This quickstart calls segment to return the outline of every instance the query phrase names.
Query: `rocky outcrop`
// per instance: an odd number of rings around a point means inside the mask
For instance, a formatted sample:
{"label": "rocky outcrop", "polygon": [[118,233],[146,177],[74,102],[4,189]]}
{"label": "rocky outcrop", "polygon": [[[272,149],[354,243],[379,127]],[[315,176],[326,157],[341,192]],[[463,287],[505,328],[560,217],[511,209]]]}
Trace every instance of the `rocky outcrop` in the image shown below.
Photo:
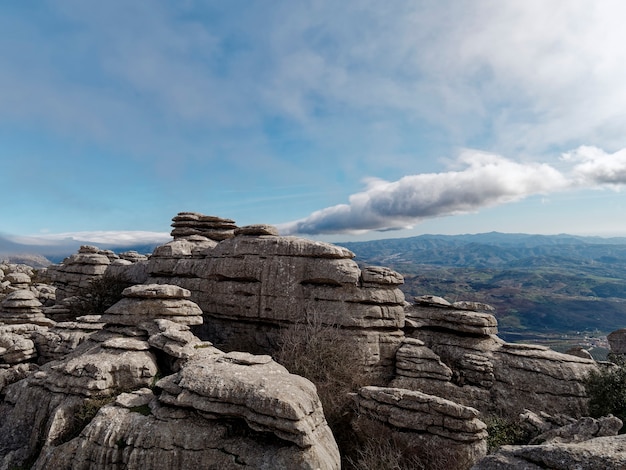
{"label": "rocky outcrop", "polygon": [[472,408],[463,406],[448,400],[419,392],[392,388],[373,387],[369,386],[360,389],[356,398],[358,420],[356,424],[357,428],[372,428],[372,422],[383,425],[383,435],[375,436],[380,439],[390,439],[401,444],[402,448],[426,449],[433,453],[440,453],[444,448],[449,468],[467,468],[485,455],[487,451],[486,436],[486,426],[479,418],[479,412]]}
{"label": "rocky outcrop", "polygon": [[42,304],[31,290],[20,289],[12,292],[4,298],[0,304],[0,324],[34,324],[44,326],[52,326],[54,322],[45,317],[42,311]]}
{"label": "rocky outcrop", "polygon": [[[420,297],[407,312],[407,336],[414,339],[405,341],[398,353],[401,360],[396,363],[396,377],[390,385],[445,397],[465,405],[474,407],[487,414],[503,414],[515,419],[525,408],[539,412],[543,410],[579,417],[586,413],[586,393],[584,387],[584,378],[591,372],[598,369],[594,360],[558,353],[541,346],[506,343],[497,337],[497,323],[495,317],[489,313],[471,311],[466,309],[460,310],[443,299]],[[417,365],[413,368],[409,367],[410,362]]]}
{"label": "rocky outcrop", "polygon": [[504,446],[496,453],[488,456],[477,463],[472,470],[508,470],[513,469],[536,470],[569,470],[573,469],[596,470],[621,470],[626,468],[626,434],[617,436],[601,437],[576,443],[552,443],[540,445],[510,446]]}
{"label": "rocky outcrop", "polygon": [[22,264],[2,263],[0,266],[0,301],[8,295],[18,290],[30,290],[44,306],[53,305],[56,299],[55,290],[53,286],[40,282],[35,282],[35,279],[40,279],[45,276],[46,270],[44,267],[36,271],[33,267]]}
{"label": "rocky outcrop", "polygon": [[78,253],[72,255],[64,260],[62,264],[49,268],[49,273],[57,289],[57,300],[60,301],[67,297],[77,295],[81,289],[88,287],[91,281],[103,275],[112,261],[119,257],[109,250],[101,250],[93,246],[85,245],[80,247]]}
{"label": "rocky outcrop", "polygon": [[285,329],[313,318],[318,322],[343,328],[347,338],[364,351],[369,367],[379,368],[382,374],[391,375],[396,350],[403,336],[404,314],[404,297],[398,287],[403,281],[402,276],[386,268],[371,267],[360,269],[353,259],[354,254],[345,248],[295,237],[277,237],[274,227],[263,225],[232,228],[232,221],[213,222],[210,216],[207,223],[222,224],[224,231],[233,229],[229,237],[214,234],[215,226],[200,232],[202,218],[197,214],[183,213],[173,219],[175,230],[184,226],[195,230],[172,233],[175,239],[155,250],[148,263],[149,282],[176,284],[190,290],[194,301],[201,307],[205,320],[202,327],[195,330],[198,335],[228,349],[239,349],[243,346],[249,350],[271,353]]}
{"label": "rocky outcrop", "polygon": [[188,327],[202,320],[201,310],[189,300],[190,291],[171,285],[145,285],[126,288],[123,300],[106,311],[100,318],[105,324],[103,329],[93,334],[63,359],[44,364],[25,378],[4,387],[0,415],[0,470],[35,461],[32,468],[188,468],[210,463],[225,468],[339,468],[338,450],[326,422],[314,387],[308,380],[293,375],[266,356],[256,356],[246,353],[225,353],[194,336]]}
{"label": "rocky outcrop", "polygon": [[609,343],[611,352],[615,354],[619,354],[623,355],[626,354],[626,327],[612,332],[606,337]]}
{"label": "rocky outcrop", "polygon": [[217,241],[225,240],[234,236],[234,231],[237,227],[233,220],[191,212],[182,212],[173,218],[171,235],[175,239],[183,238],[196,235]]}

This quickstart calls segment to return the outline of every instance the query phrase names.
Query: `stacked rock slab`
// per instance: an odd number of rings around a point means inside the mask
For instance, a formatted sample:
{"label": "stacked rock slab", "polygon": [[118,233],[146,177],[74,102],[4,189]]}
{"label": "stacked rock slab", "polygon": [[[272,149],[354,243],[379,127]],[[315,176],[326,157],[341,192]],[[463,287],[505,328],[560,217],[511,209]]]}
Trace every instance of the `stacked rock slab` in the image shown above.
{"label": "stacked rock slab", "polygon": [[414,449],[423,461],[429,461],[433,468],[467,468],[486,455],[487,449],[486,439],[487,435],[486,426],[479,418],[479,412],[472,408],[460,405],[451,401],[416,391],[368,386],[361,388],[355,397],[358,417],[353,425],[358,429],[363,427],[374,439],[394,441],[405,449]]}
{"label": "stacked rock slab", "polygon": [[80,247],[78,253],[74,254],[67,258],[58,266],[49,268],[49,273],[57,289],[56,294],[58,301],[78,294],[80,290],[88,287],[92,280],[96,279],[103,275],[112,261],[118,258],[114,253],[108,250],[99,250],[97,247],[85,245]]}
{"label": "stacked rock slab", "polygon": [[31,290],[22,289],[14,291],[4,298],[0,304],[0,324],[33,324],[43,326],[53,326],[54,322],[45,317],[42,311],[42,304]]}
{"label": "stacked rock slab", "polygon": [[[99,317],[106,325],[63,359],[47,363],[26,378],[5,387],[0,405],[0,468],[11,468],[35,461],[32,468],[137,468],[163,469],[203,467],[236,468],[339,468],[338,450],[327,425],[313,385],[303,378],[292,375],[268,357],[241,353],[224,353],[193,335],[188,328],[202,321],[201,309],[189,300],[190,292],[178,286],[152,284],[125,289],[123,299]],[[85,429],[76,428],[80,416]]]}
{"label": "stacked rock slab", "polygon": [[[597,364],[593,360],[555,352],[546,347],[531,345],[507,343],[497,337],[497,321],[492,314],[459,309],[436,299],[427,302],[421,297],[407,312],[407,336],[414,339],[405,341],[398,353],[402,361],[398,362],[392,386],[418,390],[450,399],[462,404],[476,408],[487,414],[498,413],[514,418],[525,409],[538,412],[547,410],[572,416],[582,416],[586,410],[586,394],[583,381],[591,371],[597,370]],[[415,363],[416,367],[411,368],[407,363]]]}
{"label": "stacked rock slab", "polygon": [[[175,240],[155,250],[148,264],[149,282],[176,284],[189,289],[193,300],[203,309],[205,321],[198,334],[225,348],[272,352],[283,329],[308,321],[343,328],[347,339],[362,348],[370,365],[391,372],[395,352],[403,336],[401,328],[404,324],[404,294],[397,288],[403,281],[402,275],[386,268],[371,267],[360,269],[353,259],[354,254],[345,248],[301,238],[278,236],[275,228],[264,224],[233,229],[234,237],[217,242],[193,235]],[[176,217],[190,218],[189,214]]]}
{"label": "stacked rock slab", "polygon": [[175,239],[183,238],[194,235],[202,236],[212,240],[219,241],[234,237],[234,231],[237,227],[233,220],[213,216],[209,216],[193,212],[182,212],[173,218],[171,235]]}

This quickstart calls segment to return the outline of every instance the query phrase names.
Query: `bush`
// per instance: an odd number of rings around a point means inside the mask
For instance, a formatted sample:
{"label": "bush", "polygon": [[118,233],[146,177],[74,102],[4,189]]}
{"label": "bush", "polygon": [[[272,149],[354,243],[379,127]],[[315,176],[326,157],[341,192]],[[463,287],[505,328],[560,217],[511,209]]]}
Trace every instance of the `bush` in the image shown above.
{"label": "bush", "polygon": [[284,330],[278,341],[278,348],[274,355],[275,360],[285,366],[291,373],[303,376],[315,384],[324,410],[325,417],[339,447],[344,463],[343,468],[354,468],[345,457],[353,454],[359,444],[359,440],[350,424],[354,413],[354,407],[350,394],[363,386],[373,384],[372,375],[367,373],[365,357],[362,350],[355,346],[355,341],[346,339],[345,332],[340,326],[324,324],[316,314],[308,316],[305,320]]}
{"label": "bush", "polygon": [[275,360],[286,367],[291,373],[303,376],[315,384],[328,422],[331,428],[341,422],[349,412],[351,401],[348,394],[363,386],[372,384],[371,375],[365,373],[366,364],[363,352],[356,347],[354,341],[347,340],[342,329],[337,325],[324,324],[314,313],[302,321],[285,330],[278,341],[278,349],[274,356]]}
{"label": "bush", "polygon": [[488,453],[495,453],[502,445],[523,445],[528,443],[532,437],[530,431],[524,428],[520,423],[498,416],[488,416],[484,421],[487,426],[488,437],[487,439]]}
{"label": "bush", "polygon": [[91,314],[100,314],[123,298],[122,297],[122,291],[133,284],[126,277],[122,276],[106,274],[91,281],[88,287],[80,290],[75,299],[70,306],[71,314],[75,317]]}
{"label": "bush", "polygon": [[613,367],[604,367],[597,372],[592,372],[587,378],[585,382],[586,393],[589,398],[589,412],[592,417],[597,418],[612,414],[626,423],[626,360],[621,356],[610,354],[608,359],[617,365]]}

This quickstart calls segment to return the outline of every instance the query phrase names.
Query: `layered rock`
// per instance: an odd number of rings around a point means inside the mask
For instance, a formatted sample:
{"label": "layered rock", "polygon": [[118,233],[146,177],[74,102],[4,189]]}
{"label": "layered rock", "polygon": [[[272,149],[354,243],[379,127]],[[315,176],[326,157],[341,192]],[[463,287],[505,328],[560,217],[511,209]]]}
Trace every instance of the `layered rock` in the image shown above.
{"label": "layered rock", "polygon": [[118,259],[117,255],[109,250],[101,250],[93,246],[84,245],[80,247],[78,253],[72,255],[64,260],[62,264],[49,268],[49,273],[57,289],[57,300],[60,301],[67,297],[77,295],[81,289],[87,288],[92,280],[96,279],[103,275],[112,261]]}
{"label": "layered rock", "polygon": [[[391,386],[422,391],[451,399],[489,414],[497,413],[506,415],[514,419],[525,409],[536,411],[548,410],[573,416],[582,416],[586,410],[586,394],[583,381],[591,371],[598,370],[593,360],[555,352],[545,347],[540,346],[506,343],[497,337],[497,323],[494,316],[486,313],[461,310],[441,299],[421,298],[407,312],[407,335],[424,343],[418,347],[406,342],[399,352],[403,360],[396,365],[396,376]],[[412,361],[423,365],[426,357],[430,368],[438,371],[434,374],[407,370],[406,363]],[[438,362],[445,365],[452,373],[451,377],[445,380],[449,373]]]}
{"label": "layered rock", "polygon": [[196,235],[202,236],[212,240],[219,241],[234,237],[234,231],[237,227],[233,220],[191,212],[182,212],[173,218],[171,236],[175,239]]}
{"label": "layered rock", "polygon": [[372,423],[384,425],[376,439],[390,439],[406,448],[423,449],[425,453],[424,459],[432,459],[445,448],[447,466],[437,468],[467,468],[485,455],[487,451],[486,436],[486,426],[479,418],[479,412],[472,408],[460,405],[451,401],[416,391],[369,386],[361,388],[355,397],[358,419],[355,425],[363,429],[372,428]]}
{"label": "layered rock", "polygon": [[188,300],[190,291],[171,285],[143,285],[126,289],[122,300],[99,317],[105,324],[102,330],[92,335],[62,360],[47,363],[24,379],[4,387],[5,398],[0,407],[0,469],[35,461],[33,468],[187,468],[209,464],[226,468],[339,468],[338,450],[327,425],[313,385],[305,379],[293,375],[266,356],[255,356],[245,353],[224,353],[193,335],[187,326],[201,321],[201,310]]}
{"label": "layered rock", "polygon": [[[156,249],[148,262],[149,282],[176,284],[192,291],[192,300],[202,308],[206,322],[196,332],[200,336],[229,349],[245,346],[248,350],[272,353],[285,329],[312,319],[323,324],[338,326],[344,329],[347,340],[362,348],[369,365],[391,373],[395,352],[403,336],[401,328],[404,324],[404,297],[398,287],[403,281],[402,276],[387,268],[369,267],[361,270],[353,260],[354,254],[345,248],[295,237],[277,237],[275,228],[263,224],[233,229],[233,237],[218,242],[208,239],[210,234],[175,235],[175,240]],[[181,223],[196,222],[174,218],[175,228]],[[195,219],[196,215],[178,215],[184,219]]]}
{"label": "layered rock", "polygon": [[45,317],[42,311],[42,304],[31,290],[22,289],[14,291],[4,298],[0,304],[0,324],[35,324],[43,326],[52,326],[54,322]]}
{"label": "layered rock", "polygon": [[510,446],[504,446],[496,453],[488,456],[477,463],[472,470],[506,470],[513,469],[536,470],[569,470],[573,469],[596,470],[620,470],[626,468],[626,434],[617,436],[601,437],[575,443],[552,443],[540,445]]}

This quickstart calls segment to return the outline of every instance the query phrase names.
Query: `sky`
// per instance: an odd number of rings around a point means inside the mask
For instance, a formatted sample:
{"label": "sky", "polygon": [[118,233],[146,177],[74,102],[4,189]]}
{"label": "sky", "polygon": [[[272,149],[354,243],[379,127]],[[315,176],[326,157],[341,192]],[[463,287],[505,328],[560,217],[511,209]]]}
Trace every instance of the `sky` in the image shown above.
{"label": "sky", "polygon": [[283,234],[332,241],[406,237],[426,233],[481,233],[489,231],[612,236],[626,235],[624,191],[626,175],[626,3],[620,0],[395,0],[390,2],[341,0],[203,1],[41,0],[38,2],[0,2],[0,235],[27,242],[64,238],[145,240],[167,238],[172,217],[184,210],[233,219],[240,226],[259,223],[275,224]]}

